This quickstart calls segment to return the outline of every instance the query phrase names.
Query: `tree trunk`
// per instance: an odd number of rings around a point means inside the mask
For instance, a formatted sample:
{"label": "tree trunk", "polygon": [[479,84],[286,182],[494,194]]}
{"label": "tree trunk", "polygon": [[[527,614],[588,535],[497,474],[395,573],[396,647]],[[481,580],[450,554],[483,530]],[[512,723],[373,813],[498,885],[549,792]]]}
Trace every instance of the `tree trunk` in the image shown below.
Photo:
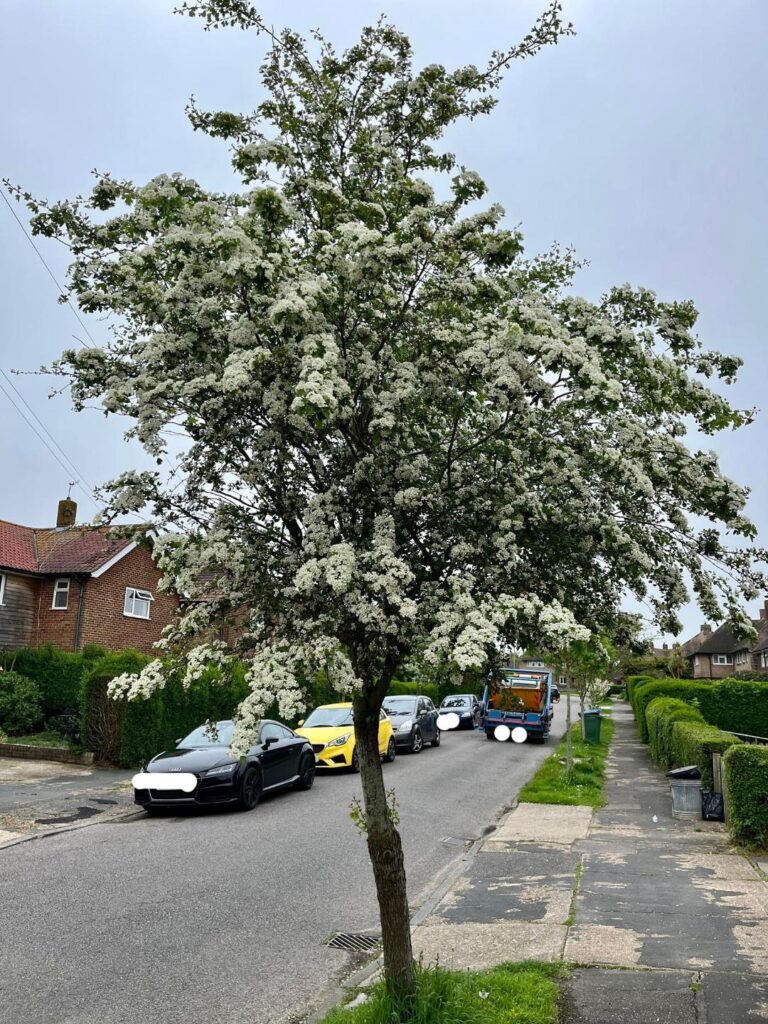
{"label": "tree trunk", "polygon": [[570,683],[567,681],[566,700],[567,713],[566,736],[566,770],[569,775],[573,770],[573,755],[571,725],[571,694]]}
{"label": "tree trunk", "polygon": [[409,999],[416,991],[416,976],[413,958],[404,861],[400,836],[391,818],[385,789],[378,743],[380,697],[376,699],[373,695],[362,695],[354,701],[355,738],[360,765],[366,824],[367,843],[377,891],[383,940],[385,981],[388,987],[399,999]]}

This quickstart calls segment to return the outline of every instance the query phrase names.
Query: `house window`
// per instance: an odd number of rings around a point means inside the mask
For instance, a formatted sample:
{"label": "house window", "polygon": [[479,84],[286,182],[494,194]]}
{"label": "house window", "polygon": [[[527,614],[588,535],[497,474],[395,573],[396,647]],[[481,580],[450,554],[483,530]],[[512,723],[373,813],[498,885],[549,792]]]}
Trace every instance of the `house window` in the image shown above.
{"label": "house window", "polygon": [[0,574],[0,606],[4,604],[5,588],[6,582],[6,578],[5,574]]}
{"label": "house window", "polygon": [[52,609],[59,610],[66,610],[68,605],[70,586],[70,580],[67,578],[60,578],[55,580],[53,594]]}
{"label": "house window", "polygon": [[539,660],[531,660],[527,662],[528,667],[535,668],[544,668],[544,663]]}
{"label": "house window", "polygon": [[735,664],[741,664],[747,661],[747,653],[745,650],[741,650],[736,653],[735,658]]}
{"label": "house window", "polygon": [[761,667],[768,668],[768,651],[762,651],[761,654]]}
{"label": "house window", "polygon": [[694,666],[698,668],[700,664],[700,657],[697,653],[694,657]]}
{"label": "house window", "polygon": [[730,665],[733,663],[733,659],[731,655],[717,654],[713,656],[713,664],[718,665]]}
{"label": "house window", "polygon": [[135,617],[143,619],[150,619],[151,603],[154,599],[150,591],[130,587],[126,588],[124,604],[124,615],[130,617]]}

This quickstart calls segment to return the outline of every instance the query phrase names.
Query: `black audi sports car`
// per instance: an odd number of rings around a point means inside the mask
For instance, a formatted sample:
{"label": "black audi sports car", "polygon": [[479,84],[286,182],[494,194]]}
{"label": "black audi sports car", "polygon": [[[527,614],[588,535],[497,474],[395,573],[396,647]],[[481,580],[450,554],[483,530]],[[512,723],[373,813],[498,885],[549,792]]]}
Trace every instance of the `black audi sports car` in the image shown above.
{"label": "black audi sports car", "polygon": [[309,790],[314,783],[316,760],[311,744],[277,721],[264,720],[260,723],[257,741],[250,749],[243,764],[229,752],[235,724],[228,720],[200,726],[179,742],[176,749],[160,753],[133,777],[135,803],[151,812],[165,807],[208,806],[215,804],[236,804],[246,810],[254,808],[264,792],[291,785],[298,789]]}

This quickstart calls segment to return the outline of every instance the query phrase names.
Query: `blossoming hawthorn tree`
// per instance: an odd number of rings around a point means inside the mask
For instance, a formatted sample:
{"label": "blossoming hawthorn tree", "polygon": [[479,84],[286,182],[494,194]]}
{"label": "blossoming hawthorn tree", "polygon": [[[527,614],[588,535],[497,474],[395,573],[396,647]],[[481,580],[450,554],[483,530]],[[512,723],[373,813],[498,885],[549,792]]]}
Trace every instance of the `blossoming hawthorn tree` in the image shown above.
{"label": "blossoming hawthorn tree", "polygon": [[[380,907],[387,980],[402,995],[415,987],[402,848],[384,789],[378,746],[380,704],[399,665],[416,651],[430,661],[476,666],[498,642],[557,650],[613,625],[623,591],[650,596],[662,628],[675,630],[688,576],[703,608],[714,617],[721,599],[735,612],[740,591],[756,590],[752,551],[725,548],[717,524],[748,539],[754,530],[742,513],[746,492],[721,474],[714,454],[689,451],[682,439],[688,423],[707,433],[740,425],[745,418],[705,384],[709,376],[732,381],[739,360],[704,350],[691,332],[697,315],[689,302],[661,302],[649,291],[618,286],[596,304],[570,294],[575,260],[558,250],[526,259],[519,232],[505,228],[500,206],[481,207],[485,184],[436,145],[451,123],[490,112],[504,68],[568,33],[555,2],[520,45],[493,55],[487,67],[413,69],[409,40],[385,22],[364,30],[358,43],[342,54],[317,34],[309,43],[290,30],[274,34],[243,0],[211,0],[184,7],[211,28],[229,24],[269,35],[271,42],[260,73],[265,97],[251,115],[188,108],[193,128],[230,142],[241,189],[214,193],[181,174],[161,175],[141,186],[99,173],[89,197],[49,204],[25,194],[36,233],[62,240],[71,248],[70,294],[83,309],[112,319],[109,343],[66,353],[56,368],[69,376],[76,408],[93,400],[133,421],[132,432],[161,465],[156,472],[129,472],[110,484],[113,513],[146,509],[173,530],[160,548],[166,586],[193,599],[165,643],[185,652],[188,683],[213,659],[224,668],[238,652],[247,658],[250,693],[239,711],[235,748],[246,749],[249,731],[274,699],[287,717],[302,707],[301,678],[323,667],[342,692],[351,692],[362,779],[366,833]],[[138,678],[120,679],[115,689],[135,699],[163,685],[165,664],[156,659]],[[243,628],[233,648],[211,639],[221,615],[240,615]],[[166,471],[168,436],[181,433],[186,445],[174,472]]]}

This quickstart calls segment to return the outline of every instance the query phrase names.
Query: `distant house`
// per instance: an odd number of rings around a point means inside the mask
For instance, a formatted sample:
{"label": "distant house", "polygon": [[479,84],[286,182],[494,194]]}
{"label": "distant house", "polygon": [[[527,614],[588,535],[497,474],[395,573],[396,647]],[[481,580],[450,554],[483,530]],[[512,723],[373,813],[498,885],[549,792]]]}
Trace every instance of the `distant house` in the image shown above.
{"label": "distant house", "polygon": [[67,499],[58,503],[57,527],[37,529],[0,520],[0,651],[51,643],[64,650],[75,651],[92,642],[111,649],[131,647],[151,654],[154,642],[160,638],[164,627],[175,618],[179,604],[177,596],[159,591],[160,572],[154,560],[146,530],[141,528],[117,537],[109,527],[75,526],[76,502]]}
{"label": "distant house", "polygon": [[515,667],[522,669],[532,669],[548,671],[552,673],[554,684],[561,685],[565,682],[565,678],[559,674],[558,670],[549,665],[541,656],[533,654],[526,654],[516,659]]}
{"label": "distant house", "polygon": [[757,642],[735,638],[731,629],[726,624],[715,629],[704,623],[696,635],[681,645],[681,652],[688,661],[694,678],[715,679],[724,678],[737,672],[768,669],[768,599],[759,611],[759,618],[751,620],[758,633]]}

